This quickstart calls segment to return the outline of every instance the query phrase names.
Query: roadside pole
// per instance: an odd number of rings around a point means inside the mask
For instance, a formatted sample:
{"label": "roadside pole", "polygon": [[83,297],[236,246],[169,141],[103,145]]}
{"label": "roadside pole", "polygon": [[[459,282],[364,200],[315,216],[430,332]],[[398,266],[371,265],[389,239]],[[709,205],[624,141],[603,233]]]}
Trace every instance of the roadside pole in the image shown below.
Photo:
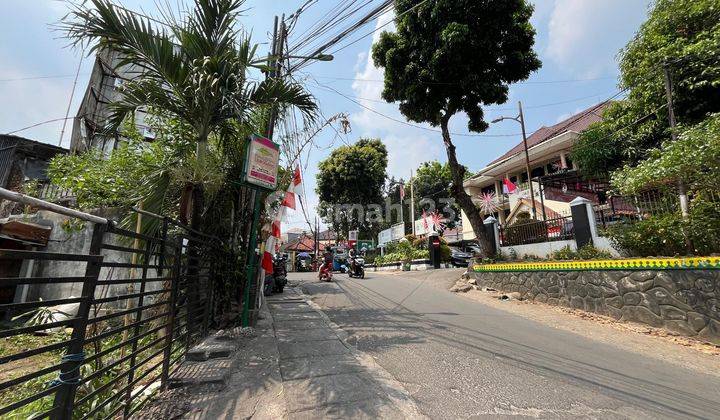
{"label": "roadside pole", "polygon": [[[673,86],[668,63],[664,63],[663,68],[668,111],[668,117],[671,130],[671,137],[673,141],[677,141],[676,122],[674,109],[673,92]],[[686,187],[682,179],[679,179],[677,183],[681,211],[683,218],[687,218],[689,215],[689,205]]]}
{"label": "roadside pole", "polygon": [[410,173],[410,199],[411,203],[410,204],[411,220],[412,234],[415,235],[416,233],[415,226],[415,222],[414,199],[414,186],[413,171],[411,168]]}
{"label": "roadside pole", "polygon": [[518,105],[519,109],[519,113],[518,120],[521,126],[522,135],[524,147],[525,157],[526,170],[528,178],[528,182],[530,197],[532,205],[533,220],[537,220],[537,214],[536,203],[533,190],[531,170],[530,169],[530,163],[528,147],[525,127],[524,118],[522,107],[522,104],[519,100]]}
{"label": "roadside pole", "polygon": [[[253,188],[253,216],[251,224],[249,244],[247,249],[246,266],[246,282],[243,295],[243,306],[241,320],[242,327],[248,327],[250,323],[249,310],[250,312],[250,288],[252,284],[257,282],[256,273],[255,269],[258,258],[256,251],[257,245],[258,228],[260,213],[262,191],[258,188]],[[275,15],[271,54],[268,58],[268,66],[270,66],[273,59],[277,60],[278,40],[278,17]],[[272,108],[268,123],[267,134],[269,139],[272,138],[275,115],[275,110]],[[277,66],[273,65],[274,69],[269,71],[266,75],[266,79],[275,78]],[[256,289],[258,294],[263,293],[261,285],[257,285]]]}

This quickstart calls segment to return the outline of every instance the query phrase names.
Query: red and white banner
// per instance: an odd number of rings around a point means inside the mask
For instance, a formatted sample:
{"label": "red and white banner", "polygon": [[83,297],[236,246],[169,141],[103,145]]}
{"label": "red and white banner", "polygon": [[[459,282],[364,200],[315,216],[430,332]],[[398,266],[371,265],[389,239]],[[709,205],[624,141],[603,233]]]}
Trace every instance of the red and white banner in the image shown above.
{"label": "red and white banner", "polygon": [[302,180],[299,166],[293,172],[293,178],[285,194],[282,202],[271,224],[270,229],[271,234],[266,241],[262,262],[262,267],[266,274],[273,274],[273,255],[279,250],[281,233],[281,224],[287,208],[295,210],[296,206],[296,197],[301,190],[301,184]]}

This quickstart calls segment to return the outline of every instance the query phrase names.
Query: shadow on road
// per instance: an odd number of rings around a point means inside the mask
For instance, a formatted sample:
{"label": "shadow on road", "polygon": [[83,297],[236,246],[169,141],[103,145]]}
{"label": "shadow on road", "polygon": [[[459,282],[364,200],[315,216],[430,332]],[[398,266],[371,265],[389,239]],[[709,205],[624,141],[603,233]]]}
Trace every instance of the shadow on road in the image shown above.
{"label": "shadow on road", "polygon": [[[582,338],[569,333],[553,330],[531,321],[522,320],[527,335],[518,339],[518,333],[502,333],[503,329],[513,327],[502,322],[519,322],[489,317],[479,318],[474,328],[431,318],[430,315],[453,316],[462,315],[454,312],[416,312],[356,281],[346,281],[329,285],[304,284],[302,289],[322,306],[325,313],[350,335],[349,342],[366,352],[382,352],[389,348],[433,341],[461,350],[471,356],[490,359],[536,374],[590,387],[639,407],[667,416],[720,417],[718,385],[713,379],[706,378],[694,382],[695,375],[679,368],[663,366],[662,372],[654,372],[647,359],[633,353],[621,352],[609,346]],[[613,357],[613,353],[625,358],[617,363],[608,363]],[[345,299],[326,299],[328,295],[336,295],[345,293]],[[552,337],[543,337],[543,329],[552,331]],[[596,346],[591,351],[583,350],[588,344]],[[601,354],[602,358],[594,358],[592,353]],[[330,300],[330,306],[319,303]],[[698,386],[704,382],[710,387]]]}

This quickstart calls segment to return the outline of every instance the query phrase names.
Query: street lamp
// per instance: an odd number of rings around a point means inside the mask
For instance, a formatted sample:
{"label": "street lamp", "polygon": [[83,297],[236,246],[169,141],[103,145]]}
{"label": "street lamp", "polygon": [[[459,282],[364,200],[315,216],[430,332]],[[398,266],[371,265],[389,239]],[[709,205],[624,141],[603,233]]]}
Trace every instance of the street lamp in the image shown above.
{"label": "street lamp", "polygon": [[524,119],[522,107],[522,104],[519,100],[518,105],[519,109],[519,113],[517,117],[500,117],[495,119],[491,121],[492,124],[500,122],[504,120],[512,120],[518,122],[521,126],[522,136],[524,145],[526,170],[528,176],[529,190],[531,197],[533,217],[534,220],[537,220],[537,214],[536,205],[534,197],[533,187],[531,177],[530,164],[527,140],[526,135]]}

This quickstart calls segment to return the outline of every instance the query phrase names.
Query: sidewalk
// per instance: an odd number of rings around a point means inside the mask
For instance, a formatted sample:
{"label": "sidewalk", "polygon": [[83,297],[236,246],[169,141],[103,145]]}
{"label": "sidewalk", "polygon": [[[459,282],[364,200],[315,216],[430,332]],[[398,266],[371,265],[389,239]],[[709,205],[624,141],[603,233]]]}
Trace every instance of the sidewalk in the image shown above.
{"label": "sidewalk", "polygon": [[[183,418],[198,419],[227,419],[250,418],[266,419],[367,418],[422,418],[407,391],[370,357],[357,351],[344,340],[344,333],[296,289],[286,287],[285,294],[270,296],[261,311],[261,318],[252,337],[237,338],[237,351],[222,362],[212,359],[202,362],[184,362],[191,365],[179,370],[190,373],[189,378],[182,378],[179,388],[167,392],[136,418],[169,418],[183,411]],[[203,378],[203,371],[215,374]],[[224,368],[217,370],[218,362]]]}

